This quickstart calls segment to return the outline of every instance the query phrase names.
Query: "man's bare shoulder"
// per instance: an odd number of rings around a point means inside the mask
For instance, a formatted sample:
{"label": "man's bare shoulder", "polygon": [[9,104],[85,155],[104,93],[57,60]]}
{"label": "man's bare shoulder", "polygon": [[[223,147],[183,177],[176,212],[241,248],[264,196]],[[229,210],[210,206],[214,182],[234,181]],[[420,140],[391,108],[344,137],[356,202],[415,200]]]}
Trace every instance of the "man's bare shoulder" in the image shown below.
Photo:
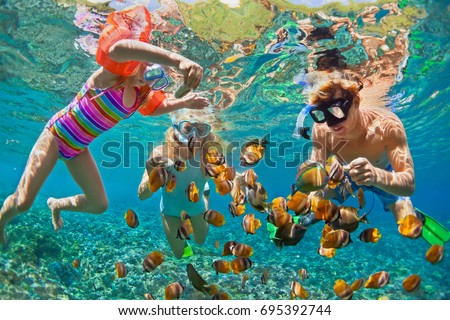
{"label": "man's bare shoulder", "polygon": [[362,110],[366,115],[368,120],[367,123],[368,128],[372,130],[382,134],[386,138],[402,135],[402,136],[406,133],[402,122],[398,116],[393,112],[387,108],[375,107],[370,107],[368,108],[363,108]]}

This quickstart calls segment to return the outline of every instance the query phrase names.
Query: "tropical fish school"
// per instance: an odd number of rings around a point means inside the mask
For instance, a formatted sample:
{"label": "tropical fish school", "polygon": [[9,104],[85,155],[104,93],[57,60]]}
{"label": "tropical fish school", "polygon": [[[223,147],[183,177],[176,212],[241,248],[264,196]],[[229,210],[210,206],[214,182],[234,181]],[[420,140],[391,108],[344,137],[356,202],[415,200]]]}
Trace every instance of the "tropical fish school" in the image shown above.
{"label": "tropical fish school", "polygon": [[[319,163],[308,161],[299,166],[295,184],[291,195],[286,198],[278,197],[268,202],[268,196],[255,171],[250,168],[242,173],[237,173],[233,167],[226,166],[224,155],[219,152],[217,147],[212,146],[203,153],[203,159],[207,172],[213,179],[216,186],[216,192],[223,196],[230,195],[229,212],[233,218],[243,215],[242,228],[247,235],[255,235],[262,224],[255,214],[246,212],[248,205],[266,217],[269,237],[273,244],[281,250],[284,246],[295,246],[302,240],[307,230],[305,220],[323,221],[324,225],[317,251],[319,255],[331,259],[341,250],[352,243],[350,234],[357,230],[360,223],[368,224],[367,212],[360,216],[358,211],[366,205],[363,189],[353,190],[345,173],[345,168],[334,155],[328,159],[325,167]],[[234,256],[232,262],[222,259],[211,261],[212,268],[217,275],[230,273],[239,274],[252,268],[252,246],[231,240],[226,242],[223,246],[222,256]],[[351,299],[354,292],[362,288],[381,288],[388,284],[390,277],[388,271],[380,271],[370,275],[368,279],[360,278],[349,284],[342,279],[335,280],[334,290],[339,299]],[[217,285],[206,282],[192,264],[188,264],[186,269],[189,280],[195,289],[214,299],[231,299],[230,294],[220,290]],[[264,156],[267,139],[256,139],[245,144],[241,149],[240,156],[241,166],[255,166]],[[151,172],[149,179],[149,187],[153,192],[163,187],[169,192],[177,187],[175,178],[163,166]],[[357,198],[360,207],[340,206],[313,193],[328,187],[336,190],[345,197],[349,196]],[[421,236],[423,225],[422,220],[413,215],[409,215],[400,221],[398,228],[399,233],[405,237],[414,238]],[[156,250],[143,259],[143,272],[151,272],[164,262],[164,255]],[[444,252],[443,243],[434,243],[427,252],[425,259],[434,265],[441,261]],[[222,227],[226,222],[224,214],[214,210],[206,210],[203,215],[204,220],[216,227]],[[376,227],[364,229],[357,237],[361,241],[367,243],[376,243],[383,237]],[[192,233],[192,226],[187,212],[181,211],[180,216],[183,221],[178,230],[179,239],[187,240]],[[167,286],[164,299],[181,299],[185,287],[178,281]],[[308,299],[309,293],[297,280],[290,283],[290,298]],[[409,293],[420,287],[421,279],[416,273],[404,278],[402,286]],[[198,189],[193,181],[185,191],[186,198],[192,202],[199,201]],[[138,227],[138,219],[135,212],[129,208],[124,217],[128,225],[133,228]],[[117,262],[116,266],[117,278],[126,277],[127,271],[123,263]],[[297,272],[301,279],[306,279],[309,275],[306,269],[302,269]],[[175,167],[177,171],[182,172],[186,166],[180,159]],[[261,276],[261,283],[266,284],[270,274],[265,270]],[[241,287],[244,288],[249,275],[243,273]],[[149,292],[145,299],[155,299]],[[257,236],[268,236],[263,230]],[[215,241],[216,250],[220,248],[220,243]]]}
{"label": "tropical fish school", "polygon": [[[346,173],[349,169],[334,156],[328,158],[325,165],[308,160],[299,166],[295,181],[290,195],[269,200],[266,190],[261,183],[255,170],[250,168],[240,173],[227,164],[219,146],[211,144],[201,149],[200,158],[207,175],[213,179],[218,194],[231,197],[228,209],[232,218],[242,216],[242,232],[249,236],[266,237],[280,250],[288,246],[295,246],[303,239],[309,226],[323,221],[324,225],[317,250],[318,255],[330,259],[334,258],[339,250],[343,250],[352,243],[351,233],[356,231],[360,223],[368,224],[367,213],[360,215],[358,211],[365,206],[364,189],[355,190]],[[398,220],[398,231],[403,236],[414,239],[421,236],[432,245],[423,257],[433,265],[442,260],[444,252],[443,244],[450,239],[449,231],[424,213],[417,211],[420,215],[410,214]],[[249,245],[227,238],[222,251],[222,257],[233,256],[232,260],[219,259],[210,262],[211,268],[217,274],[242,274],[241,288],[245,288],[249,276],[243,272],[251,269],[253,265],[251,258],[255,250]],[[124,76],[132,74],[138,67],[137,63],[117,63],[108,57],[108,52],[114,39],[127,38],[131,30],[119,28],[115,13],[108,17],[109,26],[105,27],[100,38],[97,61],[112,73]],[[370,275],[367,279],[357,278],[350,285],[343,279],[335,280],[334,291],[339,299],[351,299],[354,292],[363,288],[377,289],[386,286],[390,280],[389,271],[383,270]],[[149,158],[148,188],[152,193],[162,189],[169,193],[177,189],[177,176],[164,165],[154,165],[157,161]],[[231,295],[214,284],[206,281],[192,264],[188,264],[186,270],[189,281],[195,289],[214,299],[231,299]],[[256,166],[263,158],[269,141],[265,137],[249,141],[243,145],[240,151],[240,165],[244,167]],[[181,210],[179,217],[181,221],[176,234],[177,238],[186,242],[194,232],[193,224],[188,213]],[[151,273],[164,263],[165,257],[161,251],[155,251],[142,258],[142,271]],[[358,200],[358,207],[337,205],[320,194],[326,188],[334,190],[343,198],[354,197]],[[226,223],[226,214],[214,210],[206,209],[202,214],[203,221],[215,227],[223,227]],[[376,243],[383,237],[375,226],[364,230],[355,238],[364,243]],[[185,287],[181,282],[173,282],[165,288],[164,298],[169,300],[182,298]],[[290,299],[307,299],[311,294],[298,282],[293,280],[290,284]],[[189,203],[201,202],[201,195],[195,181],[191,181],[183,193]],[[421,279],[416,273],[405,278],[402,283],[402,288],[410,293],[420,287]],[[139,217],[131,208],[126,211],[124,219],[130,228],[139,227]],[[143,114],[151,114],[163,99],[155,96],[151,105],[150,101],[138,110]],[[145,80],[157,81],[154,85],[160,88],[167,84],[161,74],[154,75],[146,69]],[[128,273],[126,265],[118,260],[115,264],[117,278],[125,278]],[[186,174],[187,163],[182,160],[176,160],[172,167],[180,174]],[[250,206],[267,220],[267,230],[261,231],[262,222],[255,214],[247,211]],[[265,270],[260,277],[261,284],[266,285],[270,275]],[[301,269],[297,272],[302,280],[309,277],[307,269]],[[139,35],[139,40],[148,39],[150,27]],[[187,141],[187,148],[194,154],[194,138]],[[143,296],[147,299],[156,299],[150,291]],[[72,264],[74,268],[80,268],[80,262],[77,258]],[[147,15],[140,17],[146,22],[151,18]],[[217,240],[215,244],[216,249],[220,249],[220,244]],[[185,257],[193,254],[185,249]],[[158,85],[159,80],[164,82]],[[212,270],[201,270],[207,272]]]}

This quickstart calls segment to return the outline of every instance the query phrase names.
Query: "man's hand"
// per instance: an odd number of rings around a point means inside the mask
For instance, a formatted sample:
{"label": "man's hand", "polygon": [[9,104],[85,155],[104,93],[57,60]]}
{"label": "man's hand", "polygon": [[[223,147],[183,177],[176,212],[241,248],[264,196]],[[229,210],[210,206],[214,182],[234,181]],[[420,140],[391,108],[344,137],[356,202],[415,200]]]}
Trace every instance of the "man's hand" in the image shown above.
{"label": "man's hand", "polygon": [[353,182],[354,182],[359,186],[364,185],[368,186],[372,186],[376,184],[377,180],[377,175],[376,168],[370,163],[368,159],[360,157],[348,163],[348,165],[343,168],[347,170]]}

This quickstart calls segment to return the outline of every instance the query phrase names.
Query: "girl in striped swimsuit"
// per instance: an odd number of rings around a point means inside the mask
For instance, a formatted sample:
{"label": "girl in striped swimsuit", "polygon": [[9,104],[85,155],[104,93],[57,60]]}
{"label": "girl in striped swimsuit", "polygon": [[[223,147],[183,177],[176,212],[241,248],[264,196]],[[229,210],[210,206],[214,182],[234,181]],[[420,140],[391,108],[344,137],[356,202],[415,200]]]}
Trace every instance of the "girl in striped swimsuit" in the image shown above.
{"label": "girl in striped swimsuit", "polygon": [[[6,223],[20,213],[27,211],[31,206],[44,182],[52,170],[58,158],[63,159],[70,173],[84,193],[61,199],[50,198],[47,203],[52,213],[52,221],[56,232],[64,225],[60,215],[61,210],[101,214],[107,209],[108,201],[99,171],[88,146],[97,136],[113,127],[121,120],[130,116],[137,110],[146,115],[156,116],[184,108],[200,109],[208,106],[209,101],[193,93],[181,99],[165,100],[162,92],[161,77],[146,77],[152,68],[147,63],[155,63],[177,68],[184,76],[184,85],[194,90],[202,80],[203,70],[200,65],[182,56],[160,48],[143,41],[132,39],[121,39],[109,47],[108,59],[118,64],[124,64],[130,61],[139,62],[135,70],[129,75],[125,76],[110,71],[104,64],[91,76],[78,94],[68,106],[53,116],[48,123],[32,149],[23,174],[16,191],[5,200],[0,212],[0,242],[6,246]],[[161,75],[166,76],[160,67]]]}

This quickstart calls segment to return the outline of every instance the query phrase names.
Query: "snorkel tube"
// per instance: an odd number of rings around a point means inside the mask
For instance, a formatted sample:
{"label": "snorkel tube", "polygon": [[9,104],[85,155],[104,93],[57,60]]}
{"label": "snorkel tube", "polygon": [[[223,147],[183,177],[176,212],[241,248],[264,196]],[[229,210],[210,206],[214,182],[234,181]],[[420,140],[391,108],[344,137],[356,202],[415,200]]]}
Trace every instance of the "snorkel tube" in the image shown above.
{"label": "snorkel tube", "polygon": [[296,126],[292,135],[292,137],[296,139],[300,139],[302,137],[309,140],[311,139],[307,131],[311,128],[309,127],[304,127],[304,121],[306,117],[309,113],[313,106],[309,105],[306,105],[299,113],[297,118],[296,125]]}

